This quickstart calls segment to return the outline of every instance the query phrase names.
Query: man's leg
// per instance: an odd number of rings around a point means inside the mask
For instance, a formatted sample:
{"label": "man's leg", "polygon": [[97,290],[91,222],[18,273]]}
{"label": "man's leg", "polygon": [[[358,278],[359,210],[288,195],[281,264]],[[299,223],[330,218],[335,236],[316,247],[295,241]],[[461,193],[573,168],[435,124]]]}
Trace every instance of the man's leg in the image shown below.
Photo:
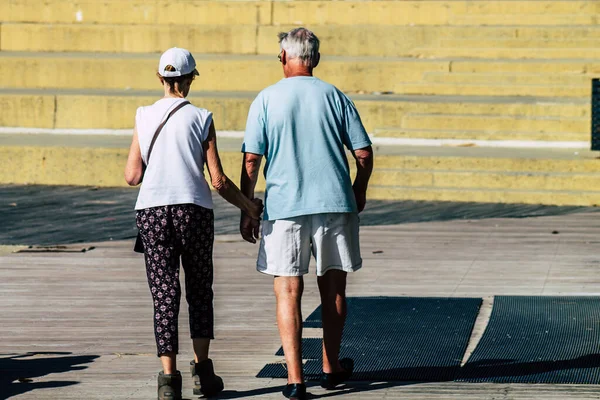
{"label": "man's leg", "polygon": [[328,373],[333,373],[342,371],[343,369],[339,362],[339,353],[346,316],[346,297],[345,293],[347,272],[340,270],[329,270],[322,276],[318,277],[318,285],[320,293],[322,309],[323,343],[323,372]]}
{"label": "man's leg", "polygon": [[301,298],[303,292],[304,284],[302,276],[276,276],[274,279],[274,289],[276,297],[276,309],[277,321],[288,370],[288,384],[303,383],[301,344],[302,332]]}

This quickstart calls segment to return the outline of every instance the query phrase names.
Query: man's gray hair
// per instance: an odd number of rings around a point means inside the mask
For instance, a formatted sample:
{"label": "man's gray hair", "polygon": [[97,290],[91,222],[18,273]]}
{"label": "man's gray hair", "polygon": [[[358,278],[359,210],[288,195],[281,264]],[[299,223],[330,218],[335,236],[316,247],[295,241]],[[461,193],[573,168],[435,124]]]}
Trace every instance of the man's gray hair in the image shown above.
{"label": "man's gray hair", "polygon": [[278,34],[279,41],[281,49],[285,50],[289,58],[299,58],[306,67],[315,67],[318,62],[318,58],[320,41],[314,33],[306,28],[300,27],[287,32],[282,32]]}

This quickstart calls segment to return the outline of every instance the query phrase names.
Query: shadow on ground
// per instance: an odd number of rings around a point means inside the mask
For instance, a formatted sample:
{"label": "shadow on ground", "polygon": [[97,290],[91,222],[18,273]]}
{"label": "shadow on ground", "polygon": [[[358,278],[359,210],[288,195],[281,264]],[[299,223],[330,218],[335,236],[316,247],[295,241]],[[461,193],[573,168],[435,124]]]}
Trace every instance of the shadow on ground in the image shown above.
{"label": "shadow on ground", "polygon": [[[136,234],[134,206],[138,191],[134,188],[103,188],[60,186],[20,185],[0,186],[0,211],[3,216],[4,229],[0,231],[0,244],[39,245],[64,244],[82,242],[96,242],[134,238]],[[361,216],[361,225],[385,225],[461,219],[516,218],[562,215],[579,212],[600,211],[595,208],[588,207],[511,204],[405,201],[386,201],[370,200]],[[239,211],[217,195],[213,194],[215,206],[215,234],[238,234]]]}
{"label": "shadow on ground", "polygon": [[64,387],[78,384],[78,381],[51,380],[46,380],[42,382],[37,382],[37,378],[43,377],[47,375],[85,369],[88,367],[84,365],[92,362],[100,356],[94,355],[84,355],[74,356],[67,352],[31,352],[25,354],[13,355],[0,354],[0,399],[7,399],[14,396],[38,389]]}
{"label": "shadow on ground", "polygon": [[600,209],[593,207],[569,206],[556,206],[521,204],[485,203],[465,202],[403,201],[381,201],[376,200],[368,202],[367,209],[361,214],[361,225],[388,225],[437,221],[462,220],[471,220],[495,218],[524,218],[563,215],[582,212],[600,212]]}
{"label": "shadow on ground", "polygon": [[[388,388],[428,382],[456,381],[475,382],[514,383],[574,383],[599,384],[594,380],[564,381],[560,379],[560,372],[566,372],[568,375],[570,370],[580,370],[574,373],[584,378],[594,374],[600,367],[600,354],[592,354],[568,360],[553,360],[519,363],[512,360],[484,360],[462,368],[454,367],[437,367],[433,366],[425,367],[389,369],[378,371],[369,371],[373,378],[363,381],[350,381],[333,390],[321,395],[310,394],[308,399],[322,399],[356,393],[364,393]],[[264,388],[245,391],[233,391],[225,390],[218,399],[239,399],[280,392],[286,380],[282,379],[282,386]],[[417,381],[389,381],[384,378],[391,375],[396,376],[421,376],[423,380]],[[311,387],[317,387],[318,383],[308,382],[308,392],[311,392]],[[441,376],[454,377],[454,379],[441,380],[436,378]]]}

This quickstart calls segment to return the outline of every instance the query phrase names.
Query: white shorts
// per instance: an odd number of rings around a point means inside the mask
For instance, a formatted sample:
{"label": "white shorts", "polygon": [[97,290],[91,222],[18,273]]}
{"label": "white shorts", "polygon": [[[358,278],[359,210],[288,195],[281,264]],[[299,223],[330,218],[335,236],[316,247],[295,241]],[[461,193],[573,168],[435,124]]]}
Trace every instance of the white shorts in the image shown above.
{"label": "white shorts", "polygon": [[301,276],[308,273],[311,256],[311,251],[316,260],[317,275],[322,276],[330,269],[342,270],[348,272],[353,272],[361,268],[362,264],[359,242],[359,219],[357,213],[327,213],[306,215],[287,219],[263,221],[262,226],[262,235],[257,264],[257,270],[263,273],[276,276]]}

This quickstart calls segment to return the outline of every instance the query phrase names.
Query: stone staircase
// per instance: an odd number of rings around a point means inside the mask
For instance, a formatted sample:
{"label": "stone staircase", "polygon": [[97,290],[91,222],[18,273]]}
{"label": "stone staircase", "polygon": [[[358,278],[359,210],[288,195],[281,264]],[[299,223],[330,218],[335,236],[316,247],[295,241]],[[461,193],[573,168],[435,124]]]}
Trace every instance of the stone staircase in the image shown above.
{"label": "stone staircase", "polygon": [[[395,198],[595,205],[600,202],[595,187],[598,171],[593,153],[581,152],[568,162],[556,162],[551,151],[532,151],[526,164],[523,155],[511,162],[511,151],[488,153],[477,147],[469,149],[468,161],[462,149],[444,149],[439,155],[433,147],[418,150],[412,169],[404,166],[404,152],[391,148],[417,141],[458,140],[464,145],[498,145],[498,140],[515,143],[582,147],[589,141],[591,79],[600,76],[600,0],[421,0],[335,1],[102,0],[11,0],[0,2],[0,127],[56,129],[131,129],[136,107],[155,101],[161,91],[154,73],[160,52],[174,45],[192,50],[201,75],[194,84],[190,98],[196,104],[214,111],[218,131],[243,131],[249,104],[259,90],[281,79],[276,33],[300,25],[313,29],[321,40],[322,62],[315,75],[338,86],[354,99],[368,131],[374,135],[380,154],[390,152],[384,168],[378,161],[372,194],[379,198]],[[31,177],[6,173],[0,182],[81,183],[71,175],[70,179]],[[35,141],[9,144],[0,134],[0,142],[12,159],[19,157],[19,145],[31,149]],[[74,158],[89,165],[88,154],[74,149],[62,155]],[[238,176],[239,153],[232,149],[230,176]],[[112,163],[124,163],[121,152],[109,156]],[[446,176],[433,169],[435,162],[445,165]],[[120,184],[105,175],[98,184]],[[585,172],[577,172],[576,164],[585,162]],[[31,168],[42,165],[41,159],[33,158]],[[434,163],[427,152],[436,153]]]}

